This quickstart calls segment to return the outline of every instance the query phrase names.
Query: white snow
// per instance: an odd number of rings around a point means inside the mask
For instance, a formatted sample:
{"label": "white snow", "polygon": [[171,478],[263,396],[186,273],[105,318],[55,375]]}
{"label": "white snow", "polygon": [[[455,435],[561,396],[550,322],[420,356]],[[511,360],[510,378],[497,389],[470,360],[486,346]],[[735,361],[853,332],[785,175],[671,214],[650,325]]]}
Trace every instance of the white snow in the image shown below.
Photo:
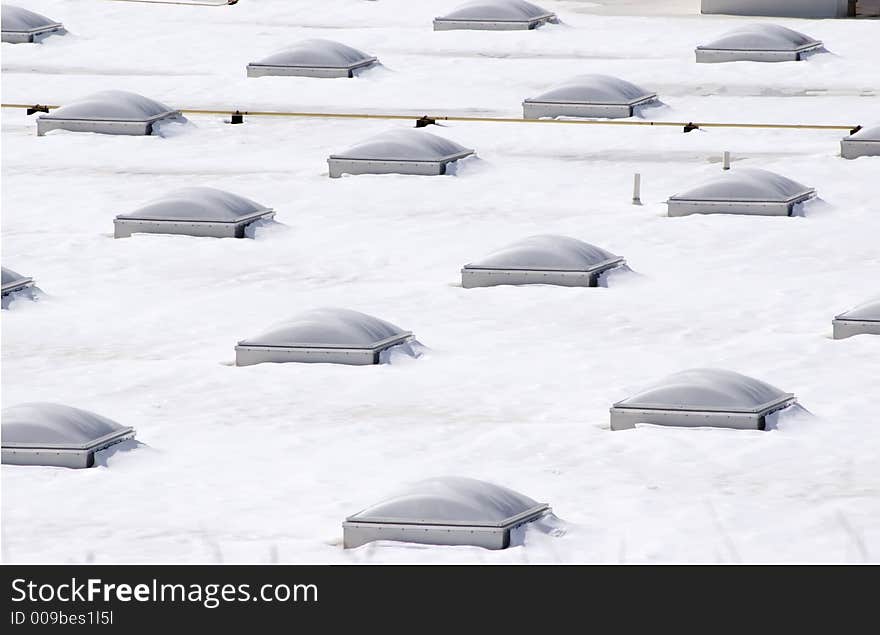
{"label": "white snow", "polygon": [[[326,155],[359,140],[415,121],[257,118],[232,127],[220,116],[191,116],[194,125],[168,138],[58,133],[39,138],[23,109],[2,112],[2,260],[37,276],[46,295],[40,302],[18,302],[2,315],[3,406],[35,401],[72,403],[135,427],[144,448],[117,452],[91,470],[2,466],[2,559],[9,562],[267,562],[398,562],[880,561],[880,437],[876,417],[880,337],[830,338],[833,315],[877,294],[880,263],[876,184],[880,157],[846,161],[837,156],[844,130],[701,129],[684,135],[678,128],[445,122],[436,134],[478,150],[482,161],[461,163],[457,175],[437,179],[393,174],[327,179]],[[32,8],[62,20],[73,36],[2,48],[3,102],[62,104],[108,88],[135,91],[181,108],[519,116],[522,98],[579,73],[622,75],[663,95],[669,107],[649,114],[654,119],[875,125],[880,87],[875,58],[876,20],[773,20],[821,39],[835,52],[800,63],[695,64],[692,50],[709,36],[742,23],[740,18],[698,15],[698,0],[544,1],[566,24],[519,32],[432,31],[437,5],[408,0],[299,2],[264,0],[216,9],[90,1],[32,0]],[[567,525],[564,537],[528,531],[523,545],[499,551],[376,543],[342,550],[342,520],[401,486],[445,473],[486,480],[546,501]],[[661,376],[705,365],[735,370],[794,392],[816,419],[785,418],[770,432],[650,427],[611,433],[607,408]],[[289,363],[233,367],[235,341],[257,326],[318,306],[346,306],[413,328],[431,350],[420,359],[367,367]],[[525,236],[546,233],[580,236],[626,258],[641,275],[598,290],[533,285],[464,290],[458,284],[461,263]],[[112,240],[111,220],[121,210],[175,188],[212,186],[271,203],[281,224],[259,229],[255,241],[146,234],[133,241]],[[724,150],[732,152],[732,172],[751,166],[790,175],[820,191],[825,204],[794,218],[718,215],[666,218],[666,197],[718,174]],[[245,63],[307,36],[337,39],[381,57],[387,68],[341,81],[295,77],[246,78]],[[642,173],[642,206],[630,205],[634,172]]]}

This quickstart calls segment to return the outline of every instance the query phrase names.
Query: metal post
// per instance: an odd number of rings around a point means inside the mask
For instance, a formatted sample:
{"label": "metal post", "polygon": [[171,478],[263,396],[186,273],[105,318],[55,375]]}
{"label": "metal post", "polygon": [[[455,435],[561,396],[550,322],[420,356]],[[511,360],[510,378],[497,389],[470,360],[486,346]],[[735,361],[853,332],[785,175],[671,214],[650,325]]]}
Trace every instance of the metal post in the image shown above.
{"label": "metal post", "polygon": [[728,151],[724,151],[723,156],[723,170],[729,170],[730,168],[730,152]]}
{"label": "metal post", "polygon": [[640,197],[640,193],[641,177],[640,173],[635,173],[634,176],[633,192],[632,205],[642,205]]}

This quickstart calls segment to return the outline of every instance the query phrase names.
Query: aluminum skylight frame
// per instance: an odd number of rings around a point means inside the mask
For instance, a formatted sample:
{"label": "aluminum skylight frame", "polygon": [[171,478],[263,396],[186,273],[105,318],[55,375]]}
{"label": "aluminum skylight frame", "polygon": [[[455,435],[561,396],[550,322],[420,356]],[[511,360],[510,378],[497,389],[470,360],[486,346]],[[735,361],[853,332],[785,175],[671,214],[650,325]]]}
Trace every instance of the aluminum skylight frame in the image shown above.
{"label": "aluminum skylight frame", "polygon": [[357,71],[365,69],[378,63],[378,57],[371,56],[357,63],[345,66],[320,66],[298,65],[282,65],[262,64],[258,62],[249,63],[247,67],[247,77],[252,78],[271,76],[296,76],[318,78],[353,78]]}
{"label": "aluminum skylight frame", "polygon": [[466,149],[434,160],[413,160],[401,159],[389,160],[348,158],[343,155],[331,155],[327,158],[330,178],[338,178],[345,174],[357,175],[364,174],[397,174],[431,176],[445,175],[447,165],[476,153],[473,149]]}
{"label": "aluminum skylight frame", "polygon": [[236,358],[236,366],[248,366],[263,363],[331,363],[347,365],[374,365],[380,363],[380,353],[394,346],[414,340],[414,334],[408,330],[395,335],[375,342],[370,347],[346,347],[323,343],[301,343],[291,346],[254,345],[244,344],[242,340],[235,346]]}
{"label": "aluminum skylight frame", "polygon": [[355,548],[373,541],[384,540],[434,545],[477,546],[492,550],[504,549],[510,546],[510,532],[518,527],[537,520],[551,511],[550,505],[541,503],[527,510],[496,523],[432,520],[419,522],[406,519],[384,518],[375,518],[368,521],[356,519],[357,514],[349,517],[343,522],[343,545],[346,549]]}
{"label": "aluminum skylight frame", "polygon": [[481,288],[505,285],[522,285],[541,284],[570,287],[597,287],[599,279],[602,274],[625,264],[625,257],[614,257],[603,261],[582,270],[566,269],[546,269],[510,267],[506,268],[490,267],[484,267],[468,264],[461,269],[462,283],[462,288]]}
{"label": "aluminum skylight frame", "polygon": [[120,442],[134,438],[136,430],[132,427],[124,427],[87,443],[79,444],[25,443],[2,441],[2,463],[16,465],[35,465],[74,468],[88,468],[94,466],[94,457],[96,453]]}
{"label": "aluminum skylight frame", "polygon": [[271,208],[266,208],[239,217],[231,221],[211,221],[176,219],[159,219],[123,217],[117,216],[114,220],[114,238],[126,238],[138,233],[177,235],[184,235],[200,237],[231,238],[244,238],[247,227],[255,222],[274,218],[276,212]]}
{"label": "aluminum skylight frame", "polygon": [[43,136],[50,131],[59,129],[75,132],[88,132],[104,134],[139,136],[148,136],[152,134],[154,124],[161,120],[183,118],[180,110],[169,110],[145,119],[94,118],[78,117],[54,117],[50,114],[40,116],[37,120],[37,136]]}
{"label": "aluminum skylight frame", "polygon": [[766,430],[766,416],[795,404],[797,400],[793,393],[785,393],[779,397],[753,408],[745,409],[732,409],[705,407],[689,407],[685,405],[674,405],[652,404],[633,406],[628,406],[621,401],[614,404],[610,409],[610,418],[611,430],[617,431],[634,428],[639,423],[680,427],[713,427],[746,430]]}
{"label": "aluminum skylight frame", "polygon": [[668,217],[681,217],[696,214],[727,214],[777,216],[792,216],[796,205],[811,199],[817,195],[817,191],[813,188],[809,188],[784,200],[773,201],[769,200],[739,200],[734,198],[727,200],[689,199],[674,195],[667,200],[668,212]]}

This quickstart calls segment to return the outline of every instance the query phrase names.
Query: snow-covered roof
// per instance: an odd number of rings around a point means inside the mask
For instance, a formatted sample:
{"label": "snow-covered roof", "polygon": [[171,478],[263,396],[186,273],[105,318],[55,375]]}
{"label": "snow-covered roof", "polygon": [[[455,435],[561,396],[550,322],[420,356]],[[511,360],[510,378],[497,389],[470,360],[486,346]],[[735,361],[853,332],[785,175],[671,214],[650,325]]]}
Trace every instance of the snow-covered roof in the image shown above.
{"label": "snow-covered roof", "polygon": [[869,128],[864,128],[853,134],[846,137],[847,140],[880,142],[880,125]]}
{"label": "snow-covered roof", "polygon": [[448,14],[438,19],[447,20],[508,22],[513,21],[529,21],[537,18],[554,15],[552,12],[523,0],[474,0],[458,7]]}
{"label": "snow-covered roof", "polygon": [[376,58],[339,42],[323,39],[309,39],[297,43],[290,47],[275,53],[255,63],[259,65],[278,66],[311,67],[344,68],[370,61]]}
{"label": "snow-covered roof", "polygon": [[671,196],[669,200],[726,201],[785,201],[812,192],[811,188],[773,172],[751,168],[738,168],[740,169],[726,171],[714,178],[690,190]]}
{"label": "snow-covered roof", "polygon": [[249,199],[223,190],[207,187],[188,187],[171,192],[130,213],[117,215],[121,219],[171,221],[237,222],[250,217],[262,214],[271,210]]}
{"label": "snow-covered roof", "polygon": [[330,155],[330,159],[384,160],[397,161],[439,161],[472,153],[473,151],[462,146],[455,142],[422,130],[410,129],[395,129],[377,135],[338,154]]}
{"label": "snow-covered roof", "polygon": [[792,395],[761,381],[729,370],[708,368],[700,368],[682,371],[671,375],[633,396],[614,404],[615,407],[647,409],[712,411],[731,412],[753,412],[761,410],[769,405],[792,397]]}
{"label": "snow-covered roof", "polygon": [[109,90],[96,93],[63,106],[40,118],[45,119],[72,119],[95,120],[143,121],[176,111],[166,105],[135,93],[116,90]]}
{"label": "snow-covered roof", "polygon": [[503,526],[513,518],[529,512],[536,512],[548,506],[507,488],[475,479],[459,477],[439,477],[422,481],[404,489],[396,495],[349,517],[347,521],[362,522],[483,526]]}
{"label": "snow-covered roof", "polygon": [[700,49],[736,50],[759,51],[794,51],[806,47],[814,46],[822,43],[811,37],[780,25],[770,24],[749,24],[730,31],[719,38],[706,44],[696,47]]}
{"label": "snow-covered roof", "polygon": [[628,104],[656,96],[655,94],[620,78],[601,74],[585,74],[573,78],[537,96],[524,100],[529,102],[612,104]]}
{"label": "snow-covered roof", "polygon": [[13,270],[3,267],[2,268],[2,287],[5,288],[23,282],[29,281],[29,278]]}
{"label": "snow-covered roof", "polygon": [[598,247],[574,238],[555,235],[538,235],[521,240],[493,253],[481,260],[465,265],[465,268],[480,269],[499,269],[557,271],[587,271],[601,264],[620,259],[619,257]]}
{"label": "snow-covered roof", "polygon": [[12,445],[23,446],[73,448],[86,447],[105,437],[131,430],[107,418],[89,411],[53,403],[38,402],[20,404],[4,408],[2,412],[2,445],[7,446]]}
{"label": "snow-covered roof", "polygon": [[357,311],[337,308],[323,308],[309,311],[276,325],[260,335],[239,342],[239,346],[260,346],[273,347],[371,349],[394,338],[403,338],[412,334],[395,325],[372,316]]}
{"label": "snow-covered roof", "polygon": [[837,319],[860,321],[870,321],[868,322],[880,321],[880,297],[874,299],[857,306],[852,309],[837,316]]}
{"label": "snow-covered roof", "polygon": [[26,32],[53,26],[61,24],[45,16],[17,6],[3,4],[0,8],[0,22],[2,22],[2,31],[9,32]]}

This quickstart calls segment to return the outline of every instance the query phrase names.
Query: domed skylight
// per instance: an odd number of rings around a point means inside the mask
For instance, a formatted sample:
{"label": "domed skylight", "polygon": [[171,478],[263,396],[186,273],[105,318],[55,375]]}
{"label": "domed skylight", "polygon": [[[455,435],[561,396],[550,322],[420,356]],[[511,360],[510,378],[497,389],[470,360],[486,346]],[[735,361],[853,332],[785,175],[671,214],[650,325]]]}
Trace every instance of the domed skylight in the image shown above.
{"label": "domed skylight", "polygon": [[805,58],[808,53],[815,52],[822,48],[822,42],[788,28],[772,24],[750,24],[730,31],[714,41],[697,47],[696,52],[696,62],[760,61],[773,62],[782,61],[797,61]]}
{"label": "domed skylight", "polygon": [[815,196],[815,190],[781,175],[761,169],[740,168],[735,170],[726,171],[714,178],[685,192],[671,196],[667,201],[669,216],[681,216],[698,213],[708,214],[715,213],[747,214],[758,215],[791,215],[796,205]]}
{"label": "domed skylight", "polygon": [[533,29],[547,22],[556,22],[555,14],[543,8],[523,0],[475,0],[462,5],[446,15],[434,19],[434,30],[474,29],[479,30],[524,30]]}
{"label": "domed skylight", "polygon": [[493,286],[504,284],[550,284],[566,286],[596,286],[601,273],[623,264],[624,259],[593,245],[570,237],[551,235],[540,235],[524,239],[491,254],[485,258],[465,265],[462,270],[462,286],[466,288]]}
{"label": "domed skylight", "polygon": [[318,362],[357,365],[379,364],[380,353],[390,348],[413,340],[413,334],[381,319],[353,310],[334,308],[325,308],[309,311],[276,325],[262,334],[240,341],[236,347],[236,365],[244,366],[266,362]]}
{"label": "domed skylight", "polygon": [[352,174],[377,174],[392,173],[430,175],[439,175],[446,174],[446,165],[472,154],[473,150],[464,147],[455,142],[422,130],[410,129],[395,129],[375,136],[328,158],[330,176],[336,178],[345,173]]}
{"label": "domed skylight", "polygon": [[431,544],[458,545],[473,545],[493,549],[509,547],[511,529],[539,518],[550,511],[549,506],[507,488],[487,482],[461,477],[443,477],[425,480],[404,489],[396,495],[351,516],[343,523],[345,548],[352,548],[376,540],[390,540]]}
{"label": "domed skylight", "polygon": [[79,468],[92,467],[95,453],[119,442],[134,437],[134,428],[123,426],[98,414],[64,405],[49,403],[25,403],[4,408],[2,412],[2,462],[21,465],[43,465]]}
{"label": "domed skylight", "polygon": [[880,156],[880,125],[868,128],[864,128],[850,135],[841,141],[841,155],[847,159],[853,159],[865,156]]}
{"label": "domed skylight", "polygon": [[575,77],[537,96],[526,99],[523,103],[523,117],[529,119],[566,116],[585,117],[623,118],[635,115],[638,108],[653,103],[658,99],[656,94],[622,79],[602,74],[588,74]]}
{"label": "domed skylight", "polygon": [[60,34],[64,33],[63,25],[45,16],[17,6],[3,4],[0,8],[0,23],[2,30],[2,41],[12,43],[23,43],[34,42],[53,33]]}
{"label": "domed skylight", "polygon": [[270,219],[275,215],[273,210],[251,200],[229,192],[209,187],[191,187],[172,192],[131,213],[118,215],[114,221],[116,238],[126,237],[134,233],[157,233],[220,237],[244,237],[247,225],[262,219]]}
{"label": "domed skylight", "polygon": [[14,298],[19,296],[24,295],[33,290],[33,279],[10,269],[2,267],[2,304],[2,308],[6,309]]}
{"label": "domed skylight", "polygon": [[833,321],[834,339],[842,339],[861,334],[880,334],[880,296],[841,314],[835,317]]}
{"label": "domed skylight", "polygon": [[794,404],[795,396],[759,380],[734,372],[722,369],[700,368],[675,373],[630,397],[614,404],[611,410],[611,426],[613,430],[632,428],[638,423],[690,427],[706,426],[745,429],[764,429],[766,415]]}
{"label": "domed skylight", "polygon": [[161,103],[137,94],[124,91],[110,90],[93,94],[63,106],[39,117],[37,121],[39,136],[55,129],[60,129],[81,132],[95,132],[109,134],[134,135],[152,135],[154,125],[161,120],[186,121],[179,112]]}
{"label": "domed skylight", "polygon": [[339,42],[322,39],[308,39],[248,65],[248,77],[257,77],[274,75],[330,78],[341,77],[353,77],[356,71],[369,67],[377,62],[377,58]]}

